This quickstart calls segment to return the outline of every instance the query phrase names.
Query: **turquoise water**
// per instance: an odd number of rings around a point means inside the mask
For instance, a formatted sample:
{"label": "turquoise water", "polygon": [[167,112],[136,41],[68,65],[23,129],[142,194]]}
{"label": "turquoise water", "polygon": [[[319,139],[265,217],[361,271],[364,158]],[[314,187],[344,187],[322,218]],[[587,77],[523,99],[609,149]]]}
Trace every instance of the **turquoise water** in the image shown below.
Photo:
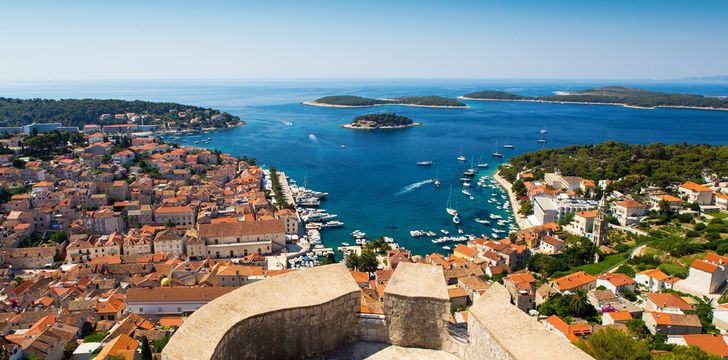
{"label": "turquoise water", "polygon": [[[275,166],[302,183],[305,177],[310,188],[331,193],[323,206],[346,224],[342,229],[326,230],[323,236],[324,243],[332,247],[344,241],[353,243],[350,232],[359,228],[371,237],[392,236],[400,244],[420,254],[443,250],[425,238],[415,239],[408,234],[413,229],[457,231],[444,209],[451,184],[453,204],[461,214],[463,231],[472,234],[491,233],[486,226],[474,222],[474,218],[502,212],[486,202],[492,190],[472,190],[476,200],[472,201],[460,193],[460,179],[465,163],[455,160],[462,146],[464,155],[477,161],[482,156],[491,166],[479,175],[491,175],[500,162],[489,156],[498,140],[498,150],[507,156],[538,149],[539,128],[547,128],[548,148],[600,142],[611,139],[632,143],[658,142],[728,144],[728,112],[673,109],[642,110],[611,106],[467,101],[468,109],[434,109],[394,106],[357,109],[340,109],[305,106],[299,102],[333,94],[348,94],[375,97],[414,95],[458,96],[477,89],[495,89],[533,95],[613,84],[596,82],[455,81],[212,81],[108,82],[0,84],[0,97],[79,97],[135,99],[178,102],[219,108],[240,116],[249,125],[203,135],[213,140],[205,146],[234,154],[256,157],[263,164]],[[339,127],[357,115],[387,111],[405,115],[425,125],[408,129],[380,131],[358,131]],[[650,83],[628,84],[658,90],[698,93],[709,95],[728,95],[728,85]],[[439,189],[430,183],[416,184],[434,177],[436,170],[442,185]],[[431,167],[416,167],[417,158],[432,160],[437,164]],[[517,147],[511,150],[500,147],[506,139]],[[184,144],[191,144],[202,136],[182,138]]]}

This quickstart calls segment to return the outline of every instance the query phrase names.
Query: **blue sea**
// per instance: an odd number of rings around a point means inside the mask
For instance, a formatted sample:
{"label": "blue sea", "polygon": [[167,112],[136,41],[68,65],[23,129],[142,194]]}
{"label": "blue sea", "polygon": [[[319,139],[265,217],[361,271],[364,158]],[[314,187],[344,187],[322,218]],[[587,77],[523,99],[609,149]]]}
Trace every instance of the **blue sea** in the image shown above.
{"label": "blue sea", "polygon": [[[261,163],[284,171],[301,184],[305,181],[310,188],[331,194],[321,205],[346,223],[342,229],[324,231],[323,240],[327,247],[353,241],[349,234],[356,228],[366,232],[370,238],[392,236],[401,245],[419,254],[444,251],[441,244],[434,244],[427,238],[411,238],[409,231],[415,229],[438,231],[443,228],[454,234],[459,226],[468,234],[491,234],[489,227],[475,222],[476,217],[486,218],[492,213],[507,215],[487,201],[493,192],[500,198],[501,193],[498,189],[472,190],[475,201],[462,194],[460,176],[471,160],[487,162],[491,165],[478,174],[491,176],[498,165],[512,155],[541,149],[539,129],[548,128],[546,148],[615,140],[631,143],[687,143],[728,144],[728,112],[678,109],[634,109],[615,106],[476,101],[467,101],[468,109],[438,109],[395,106],[349,109],[304,106],[300,102],[328,95],[345,94],[372,97],[390,97],[410,95],[436,95],[453,97],[477,90],[494,89],[529,95],[547,95],[559,90],[573,90],[609,85],[623,85],[648,89],[720,96],[728,95],[728,84],[616,81],[430,80],[199,80],[195,81],[119,81],[16,83],[0,83],[0,96],[28,98],[111,98],[168,101],[217,108],[242,117],[249,125],[179,140],[186,145],[210,136],[210,143],[197,145],[256,158]],[[399,130],[364,131],[345,129],[340,126],[360,114],[395,111],[425,125]],[[462,223],[456,227],[445,210],[452,185],[452,205],[461,213]],[[502,160],[491,158],[490,154],[495,147],[506,156]],[[435,161],[432,167],[416,167],[418,159]],[[426,181],[437,176],[443,184],[438,188]],[[456,161],[461,148],[468,161]],[[516,146],[513,150],[501,148],[506,141]]]}

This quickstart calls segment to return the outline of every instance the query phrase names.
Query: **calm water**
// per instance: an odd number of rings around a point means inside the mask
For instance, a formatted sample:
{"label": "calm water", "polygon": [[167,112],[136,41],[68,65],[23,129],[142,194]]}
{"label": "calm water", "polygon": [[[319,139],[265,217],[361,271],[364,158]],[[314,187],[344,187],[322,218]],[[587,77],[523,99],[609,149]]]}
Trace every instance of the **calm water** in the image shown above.
{"label": "calm water", "polygon": [[[183,81],[137,82],[72,82],[0,84],[0,96],[19,97],[69,98],[74,97],[135,99],[177,102],[218,108],[240,116],[248,126],[203,135],[213,139],[207,146],[235,154],[256,157],[260,163],[277,167],[302,183],[305,177],[310,188],[331,193],[322,206],[345,222],[345,228],[324,232],[324,243],[332,247],[343,241],[354,243],[348,233],[358,228],[370,236],[393,236],[398,243],[420,254],[443,250],[425,238],[415,239],[408,234],[411,229],[448,230],[453,234],[458,230],[444,210],[452,184],[452,204],[462,213],[464,232],[473,234],[492,233],[486,226],[474,222],[474,218],[502,212],[486,202],[492,190],[473,190],[474,202],[461,193],[460,178],[465,165],[455,159],[462,147],[464,155],[476,162],[481,157],[491,166],[479,175],[491,175],[500,162],[489,156],[497,142],[499,150],[507,156],[538,149],[539,128],[548,128],[546,148],[601,142],[612,139],[632,143],[654,142],[728,144],[728,112],[669,109],[643,110],[609,106],[599,106],[469,101],[467,109],[434,109],[390,106],[364,109],[338,109],[304,106],[299,103],[326,95],[347,94],[375,97],[414,95],[456,96],[478,89],[495,89],[530,95],[545,95],[557,90],[571,90],[604,85],[624,84],[658,90],[728,96],[728,85],[611,82],[441,81]],[[356,131],[339,127],[357,115],[386,111],[405,115],[426,125],[409,129],[382,131]],[[437,164],[428,168],[415,166],[418,158],[432,160]],[[425,181],[436,176],[443,182],[440,189]],[[512,150],[501,148],[505,140],[517,146]],[[189,144],[203,137],[187,137],[182,143]]]}

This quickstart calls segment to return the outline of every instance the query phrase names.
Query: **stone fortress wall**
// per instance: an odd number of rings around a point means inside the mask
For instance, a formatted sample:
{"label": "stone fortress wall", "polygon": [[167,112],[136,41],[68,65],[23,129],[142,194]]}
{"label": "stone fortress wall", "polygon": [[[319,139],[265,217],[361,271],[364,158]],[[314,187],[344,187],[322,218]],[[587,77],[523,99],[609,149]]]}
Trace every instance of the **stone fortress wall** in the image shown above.
{"label": "stone fortress wall", "polygon": [[162,352],[162,360],[201,359],[298,359],[319,356],[358,341],[365,341],[426,349],[443,350],[463,359],[589,359],[590,357],[574,347],[564,338],[549,330],[511,304],[509,295],[505,288],[496,284],[471,307],[466,338],[452,336],[447,330],[446,320],[449,313],[449,302],[442,269],[436,266],[402,263],[397,268],[385,291],[384,316],[360,314],[360,290],[348,270],[341,263],[297,271],[244,286],[209,303],[192,314],[175,334]]}

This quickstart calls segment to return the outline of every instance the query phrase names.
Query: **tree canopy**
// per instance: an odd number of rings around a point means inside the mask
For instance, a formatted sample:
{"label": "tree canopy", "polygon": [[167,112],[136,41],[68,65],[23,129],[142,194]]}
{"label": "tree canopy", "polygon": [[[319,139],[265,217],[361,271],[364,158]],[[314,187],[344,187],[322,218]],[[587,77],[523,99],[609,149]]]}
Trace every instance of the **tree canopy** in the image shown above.
{"label": "tree canopy", "polygon": [[522,100],[556,102],[596,103],[613,104],[622,104],[635,107],[654,107],[661,106],[710,108],[721,109],[728,109],[728,99],[716,97],[709,97],[701,95],[662,92],[616,86],[608,86],[546,96],[523,96],[506,92],[490,90],[473,92],[465,95],[467,98],[487,100]]}
{"label": "tree canopy", "polygon": [[631,145],[614,141],[610,141],[595,145],[577,145],[554,149],[546,149],[522,154],[510,158],[511,167],[501,167],[501,175],[514,182],[517,172],[528,169],[538,169],[544,172],[552,172],[558,170],[565,176],[578,176],[596,181],[606,179],[623,179],[613,185],[617,189],[635,190],[647,184],[665,186],[673,182],[702,181],[703,170],[708,170],[715,173],[720,177],[728,176],[728,146],[716,146],[696,144],[668,144],[656,143],[648,145],[637,144]]}
{"label": "tree canopy", "polygon": [[[138,114],[146,114],[165,119],[177,119],[178,112],[190,111],[193,116],[208,119],[214,115],[222,115],[220,123],[236,123],[240,121],[239,117],[208,108],[168,102],[153,102],[137,100],[132,101],[111,99],[62,99],[58,100],[48,99],[21,99],[0,97],[0,126],[18,126],[35,122],[59,122],[67,126],[81,126],[85,124],[101,124],[100,118],[101,114],[118,114],[130,112]],[[113,119],[103,124],[120,123]]]}

